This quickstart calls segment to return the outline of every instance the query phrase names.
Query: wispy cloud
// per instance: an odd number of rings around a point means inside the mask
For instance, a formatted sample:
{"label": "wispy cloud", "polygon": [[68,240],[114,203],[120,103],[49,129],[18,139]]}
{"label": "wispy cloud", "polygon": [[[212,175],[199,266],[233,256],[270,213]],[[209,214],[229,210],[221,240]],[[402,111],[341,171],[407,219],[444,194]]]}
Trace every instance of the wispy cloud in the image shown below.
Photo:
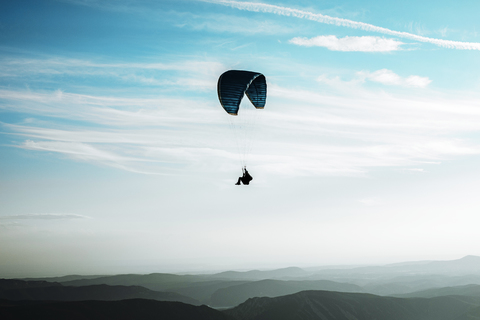
{"label": "wispy cloud", "polygon": [[[113,130],[108,127],[86,128],[78,128],[74,126],[66,126],[62,129],[37,126],[51,126],[55,123],[46,122],[17,125],[3,123],[2,127],[11,134],[30,138],[12,146],[24,149],[43,152],[52,152],[63,155],[71,159],[112,167],[132,172],[146,174],[181,174],[181,169],[194,165],[201,165],[202,162],[207,163],[221,162],[221,158],[231,159],[235,157],[233,153],[218,150],[205,142],[211,141],[221,144],[221,136],[216,117],[208,116],[208,111],[200,120],[177,117],[173,124],[166,113],[165,121],[162,125],[162,117],[157,118],[158,127],[142,126],[140,121],[136,126],[135,119],[123,128]],[[205,123],[212,125],[212,129],[205,130]],[[196,132],[195,136],[190,134]],[[175,125],[175,129],[170,128]]]}
{"label": "wispy cloud", "polygon": [[[375,167],[418,167],[433,161],[438,162],[455,156],[480,153],[480,147],[470,140],[458,138],[459,134],[480,130],[480,115],[476,99],[447,98],[429,93],[427,98],[383,93],[379,96],[378,90],[373,91],[360,85],[362,79],[382,81],[377,73],[365,73],[347,85],[353,89],[334,95],[317,93],[313,90],[305,90],[269,85],[269,101],[275,108],[267,108],[257,124],[256,134],[263,137],[251,155],[251,160],[266,172],[290,175],[362,175]],[[52,115],[49,121],[37,123],[31,120],[24,124],[2,124],[4,132],[27,139],[17,143],[17,147],[39,152],[53,152],[77,160],[145,174],[188,174],[193,170],[213,170],[229,170],[236,165],[236,151],[225,115],[216,108],[217,100],[196,105],[196,112],[184,114],[183,110],[188,110],[190,103],[177,100],[163,101],[162,108],[157,108],[158,100],[62,94],[60,99],[54,93],[17,92],[3,91],[10,104],[19,110],[31,110],[39,115]],[[62,116],[69,119],[82,119],[88,126],[66,126],[54,119]],[[339,78],[329,84],[345,87]],[[394,78],[402,84],[409,78]],[[113,107],[122,106],[120,111]]]}
{"label": "wispy cloud", "polygon": [[[171,127],[188,123],[197,123],[206,121],[205,117],[199,117],[198,113],[211,113],[207,103],[188,98],[157,97],[153,98],[133,98],[122,96],[109,96],[69,93],[59,90],[47,92],[43,91],[0,89],[0,99],[4,99],[3,109],[8,111],[29,113],[33,115],[40,115],[73,120],[87,121],[95,124],[121,126],[130,125],[157,126],[161,125]],[[190,112],[183,112],[190,108]],[[196,108],[192,109],[193,104]]]}
{"label": "wispy cloud", "polygon": [[0,216],[0,220],[61,220],[82,219],[89,219],[90,217],[82,215],[77,214],[63,213],[45,213],[41,214],[22,214],[12,215]]}
{"label": "wispy cloud", "polygon": [[[475,119],[480,119],[480,113],[474,105],[475,98],[468,100],[440,97],[432,99],[432,93],[428,93],[428,99],[417,96],[406,96],[384,93],[380,95],[366,88],[353,90],[341,95],[320,94],[310,91],[276,87],[271,85],[270,93],[281,112],[273,112],[269,115],[270,121],[268,130],[273,131],[272,126],[278,126],[277,134],[284,142],[283,146],[290,151],[282,160],[272,157],[268,162],[269,167],[278,165],[279,172],[289,170],[310,172],[316,174],[362,174],[374,167],[410,167],[417,168],[432,162],[442,161],[463,154],[479,154],[480,146],[474,140],[458,138],[460,134],[480,130],[480,126]],[[280,131],[297,133],[294,135],[282,135]],[[297,164],[294,168],[286,164],[289,162]],[[296,107],[290,108],[294,100]],[[335,144],[328,142],[335,138]],[[267,151],[271,146],[265,146]],[[278,162],[284,162],[283,166]]]}
{"label": "wispy cloud", "polygon": [[[207,96],[197,90],[173,97],[168,93],[143,96],[110,91],[108,87],[100,93],[87,86],[80,88],[82,93],[3,87],[0,91],[1,107],[4,111],[26,115],[26,119],[9,123],[1,123],[2,133],[10,135],[10,146],[132,172],[147,174],[188,174],[200,170],[229,170],[237,165],[236,148],[226,115],[219,106],[216,95],[210,90],[216,86],[217,68],[222,66],[215,63],[191,67],[196,71],[188,71],[191,60],[168,65],[147,64],[101,63],[59,58],[46,60],[43,65],[41,59],[31,60],[30,70],[41,73],[49,63],[54,71],[80,74],[86,72],[122,74],[121,68],[160,69],[175,68],[167,78],[177,81],[182,78],[192,82],[206,80],[211,93]],[[421,167],[425,162],[440,161],[456,156],[480,152],[475,141],[460,138],[461,134],[480,130],[480,112],[477,106],[479,100],[454,97],[447,98],[440,93],[419,96],[422,90],[415,90],[415,95],[389,94],[387,86],[380,92],[362,84],[368,81],[403,87],[394,90],[410,91],[410,87],[426,87],[430,81],[426,76],[401,76],[389,70],[352,72],[352,80],[345,82],[338,76],[317,76],[321,84],[310,82],[313,87],[302,89],[269,83],[269,97],[264,119],[260,119],[255,135],[262,138],[250,158],[266,172],[290,175],[362,175],[374,167]],[[17,60],[12,60],[11,69],[19,68],[19,74],[29,74]],[[322,94],[317,90],[326,84],[330,87]],[[312,66],[298,65],[303,70]]]}
{"label": "wispy cloud", "polygon": [[[153,160],[144,153],[142,154],[143,158],[125,156],[117,152],[107,151],[89,144],[76,142],[50,141],[37,141],[27,140],[17,147],[32,150],[54,152],[62,154],[76,160],[86,161],[113,167],[119,169],[136,173],[147,174],[163,174],[158,170],[146,169],[145,166],[141,166],[136,163],[141,162],[161,162],[161,159]],[[112,149],[112,146],[104,147],[103,147]]]}
{"label": "wispy cloud", "polygon": [[291,33],[300,29],[299,27],[280,24],[273,21],[249,19],[249,18],[233,16],[219,14],[203,15],[198,15],[188,14],[185,18],[185,13],[180,21],[175,26],[182,28],[189,28],[195,30],[209,30],[217,33],[222,32],[228,33],[257,34],[286,34]]}
{"label": "wispy cloud", "polygon": [[135,62],[129,63],[118,63],[112,62],[108,63],[96,62],[88,60],[74,59],[59,57],[52,57],[46,59],[12,58],[4,58],[1,60],[2,64],[2,71],[14,69],[15,73],[24,70],[28,72],[34,71],[38,73],[75,73],[82,69],[82,73],[89,73],[85,70],[89,68],[101,70],[102,73],[107,73],[107,69],[133,69],[156,70],[168,70],[196,72],[204,71],[221,66],[219,62],[195,61],[187,61],[168,63],[155,62],[153,63],[139,63]]}
{"label": "wispy cloud", "polygon": [[432,81],[428,77],[424,77],[413,75],[403,78],[392,71],[387,69],[382,69],[374,72],[370,72],[364,71],[357,73],[361,78],[380,83],[388,85],[394,85],[412,87],[424,88],[428,86]]}
{"label": "wispy cloud", "polygon": [[117,163],[128,161],[148,161],[144,159],[128,158],[117,155],[111,152],[104,151],[84,143],[55,141],[40,141],[36,142],[31,140],[27,140],[20,146],[26,149],[64,153],[76,158],[86,160],[93,160]]}
{"label": "wispy cloud", "polygon": [[201,1],[228,6],[238,9],[256,12],[262,12],[271,13],[284,16],[290,16],[298,18],[305,19],[322,23],[374,32],[386,34],[402,38],[409,39],[421,42],[430,43],[442,47],[454,49],[469,50],[480,50],[480,43],[456,41],[432,38],[427,37],[405,32],[397,31],[381,27],[366,23],[324,15],[297,9],[268,4],[251,2],[243,2],[227,0],[199,0]]}
{"label": "wispy cloud", "polygon": [[[131,84],[136,83],[142,85],[161,87],[172,86],[183,89],[198,89],[203,90],[210,87],[218,74],[226,69],[220,62],[198,60],[163,63],[159,62],[135,62],[131,63],[111,62],[102,62],[78,59],[70,59],[62,57],[50,57],[42,59],[7,57],[0,59],[0,77],[25,80],[26,78],[33,82],[50,80],[56,77],[70,76],[95,77],[96,82],[100,79],[108,79]],[[166,72],[170,72],[170,77],[165,77]],[[35,76],[42,76],[40,79]]]}
{"label": "wispy cloud", "polygon": [[188,7],[181,10],[175,6],[169,8],[169,4],[164,2],[146,1],[112,1],[56,0],[76,5],[86,6],[98,9],[119,12],[126,12],[129,14],[136,14],[140,16],[144,19],[158,20],[168,23],[177,27],[199,31],[200,30],[205,30],[217,33],[280,34],[292,33],[294,30],[298,31],[300,28],[294,24],[289,25],[263,19],[259,20],[231,15],[222,14],[218,12],[214,13],[204,13],[200,14],[192,12],[188,12]]}
{"label": "wispy cloud", "polygon": [[297,37],[290,40],[289,42],[300,46],[312,47],[313,46],[324,47],[332,51],[349,51],[372,52],[387,52],[400,50],[403,43],[394,39],[387,39],[380,37],[367,36],[357,37],[350,37],[338,38],[332,34],[327,36],[320,36],[308,39],[308,38]]}
{"label": "wispy cloud", "polygon": [[407,171],[416,172],[423,173],[426,171],[422,168],[406,168],[403,170]]}

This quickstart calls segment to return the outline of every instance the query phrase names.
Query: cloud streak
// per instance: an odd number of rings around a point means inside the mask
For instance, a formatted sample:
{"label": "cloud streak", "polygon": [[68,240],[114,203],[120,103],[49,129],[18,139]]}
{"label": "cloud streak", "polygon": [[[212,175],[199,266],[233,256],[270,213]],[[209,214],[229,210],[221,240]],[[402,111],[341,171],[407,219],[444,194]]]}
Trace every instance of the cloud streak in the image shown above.
{"label": "cloud streak", "polygon": [[[0,59],[0,77],[7,78],[11,82],[18,80],[24,82],[25,78],[34,82],[38,81],[53,80],[66,76],[88,78],[97,80],[102,79],[109,82],[116,81],[116,85],[136,84],[142,87],[146,86],[157,87],[175,87],[182,90],[205,90],[211,87],[215,82],[217,74],[226,69],[221,63],[210,61],[185,61],[165,63],[159,62],[136,62],[128,63],[95,61],[79,59],[72,59],[60,57],[50,57],[46,59],[7,57]],[[175,77],[165,78],[165,73],[175,73]]]}
{"label": "cloud streak", "polygon": [[310,47],[315,46],[324,47],[332,51],[339,51],[378,52],[387,52],[400,50],[400,47],[403,43],[394,39],[387,39],[380,37],[367,36],[359,37],[350,37],[338,38],[332,34],[328,36],[320,36],[308,39],[309,38],[296,37],[290,40],[289,42],[296,45]]}
{"label": "cloud streak", "polygon": [[[249,158],[265,172],[287,175],[327,175],[334,176],[363,175],[373,167],[420,167],[427,162],[436,162],[456,156],[480,153],[479,146],[465,139],[455,138],[459,134],[480,130],[480,113],[476,105],[476,99],[466,100],[428,96],[427,98],[388,94],[361,87],[361,79],[405,86],[410,77],[402,78],[387,69],[357,75],[358,81],[349,83],[347,92],[335,95],[318,93],[313,90],[300,90],[270,84],[269,89],[269,101],[275,108],[265,110],[265,115],[259,119],[256,135],[263,137]],[[65,94],[58,101],[54,91],[51,96],[32,92],[4,91],[3,95],[16,110],[35,110],[37,115],[56,114],[48,121],[23,124],[3,124],[4,132],[26,138],[14,146],[38,152],[54,152],[75,160],[113,167],[122,170],[146,174],[188,174],[192,171],[218,169],[217,171],[231,170],[236,164],[235,144],[228,143],[231,138],[227,120],[216,107],[217,100],[199,106],[194,114],[178,115],[178,108],[171,108],[169,104],[188,106],[188,102],[172,100],[159,109],[154,107],[159,100],[102,97]],[[88,126],[62,126],[57,117],[61,116],[64,111],[66,118],[83,120]],[[346,86],[338,79],[328,85]],[[121,110],[113,109],[114,106],[123,106]],[[106,111],[113,115],[105,118]]]}
{"label": "cloud streak", "polygon": [[257,12],[273,13],[277,15],[288,16],[315,21],[321,23],[328,24],[362,30],[372,32],[376,32],[416,41],[433,44],[445,48],[465,50],[480,50],[480,43],[455,41],[426,37],[406,32],[397,31],[381,27],[366,23],[345,19],[330,16],[291,8],[268,4],[251,2],[243,2],[227,0],[201,0],[201,1],[223,5],[242,10]]}
{"label": "cloud streak", "polygon": [[[45,90],[2,87],[0,91],[3,111],[28,115],[27,119],[1,123],[2,133],[10,135],[10,146],[104,166],[141,174],[181,175],[215,170],[219,172],[231,170],[237,165],[237,151],[231,141],[234,136],[229,130],[227,116],[221,109],[214,91],[216,78],[212,75],[220,65],[207,63],[189,74],[190,60],[169,65],[159,64],[100,63],[83,60],[71,60],[59,57],[54,59],[11,60],[10,71],[18,70],[19,77],[26,76],[28,69],[40,75],[51,69],[60,73],[87,74],[93,70],[96,74],[121,74],[121,69],[174,69],[167,78],[179,80],[179,76],[195,81],[200,78],[212,78],[209,96],[195,89],[172,98],[169,92],[141,95],[103,89],[99,92],[90,87],[82,88],[83,93],[71,93],[66,90]],[[345,82],[338,77],[331,79],[309,69],[309,81],[318,76],[318,82],[308,89],[299,90],[284,84],[269,83],[269,103],[256,129],[255,136],[262,137],[249,158],[266,172],[289,175],[363,175],[372,167],[412,166],[418,168],[428,161],[440,161],[454,156],[479,153],[479,146],[466,139],[457,138],[461,134],[480,130],[480,113],[477,107],[477,99],[442,98],[440,93],[420,97],[421,91],[415,91],[415,96],[390,94],[384,91],[372,90],[361,84],[370,81],[392,86],[425,88],[431,82],[428,78],[414,75],[403,77],[387,69],[352,73],[353,81]],[[318,91],[326,84],[329,89],[323,94]],[[25,71],[22,62],[30,61],[30,66]]]}
{"label": "cloud streak", "polygon": [[44,151],[61,153],[73,159],[97,163],[123,170],[143,174],[163,174],[160,172],[141,168],[133,164],[140,162],[160,162],[160,160],[152,160],[147,157],[139,158],[127,157],[117,153],[101,149],[91,145],[83,143],[75,142],[49,141],[37,141],[27,140],[19,146],[20,148],[38,151]]}
{"label": "cloud streak", "polygon": [[22,214],[14,215],[0,216],[0,220],[64,220],[85,219],[90,219],[90,217],[82,215],[77,214],[61,213],[49,213],[45,214]]}

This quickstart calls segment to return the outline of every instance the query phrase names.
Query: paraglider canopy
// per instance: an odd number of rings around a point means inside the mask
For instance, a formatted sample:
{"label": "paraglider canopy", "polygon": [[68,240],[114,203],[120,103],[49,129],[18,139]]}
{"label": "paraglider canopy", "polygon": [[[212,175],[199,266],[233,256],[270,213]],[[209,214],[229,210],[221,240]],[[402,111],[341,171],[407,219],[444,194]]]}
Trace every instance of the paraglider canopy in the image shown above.
{"label": "paraglider canopy", "polygon": [[238,115],[239,106],[245,93],[253,105],[258,109],[263,109],[265,105],[267,88],[265,76],[263,74],[255,72],[240,70],[229,70],[221,75],[218,81],[217,89],[220,102],[226,112],[232,115]]}

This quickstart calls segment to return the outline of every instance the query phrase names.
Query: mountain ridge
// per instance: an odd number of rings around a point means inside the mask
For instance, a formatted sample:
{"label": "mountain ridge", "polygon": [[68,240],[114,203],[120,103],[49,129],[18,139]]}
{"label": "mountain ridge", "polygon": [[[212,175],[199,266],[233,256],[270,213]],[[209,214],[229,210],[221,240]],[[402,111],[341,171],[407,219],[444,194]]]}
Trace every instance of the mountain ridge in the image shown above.
{"label": "mountain ridge", "polygon": [[385,297],[362,293],[347,293],[324,291],[304,291],[290,295],[273,298],[251,298],[234,308],[224,311],[238,320],[289,320],[293,319],[304,320],[368,320],[377,319],[400,320],[452,320],[463,315],[480,305],[480,299],[472,297],[439,297],[428,299],[421,298],[409,299]]}
{"label": "mountain ridge", "polygon": [[4,299],[13,301],[28,300],[76,301],[93,300],[101,300],[105,301],[114,300],[120,300],[138,298],[148,299],[160,301],[177,301],[200,306],[200,302],[190,297],[173,292],[165,292],[155,291],[139,286],[112,286],[103,284],[97,285],[75,287],[73,286],[66,286],[56,283],[50,286],[46,285],[42,282],[20,282],[20,280],[6,280],[2,279],[0,282],[0,299]]}
{"label": "mountain ridge", "polygon": [[58,320],[62,319],[77,320],[129,320],[133,319],[152,320],[164,319],[173,320],[232,320],[233,318],[217,310],[215,310],[204,305],[200,306],[194,306],[180,302],[160,301],[141,299],[128,299],[119,301],[71,301],[67,302],[37,301],[22,301],[16,302],[0,300],[0,318],[3,320],[22,320],[41,319]]}

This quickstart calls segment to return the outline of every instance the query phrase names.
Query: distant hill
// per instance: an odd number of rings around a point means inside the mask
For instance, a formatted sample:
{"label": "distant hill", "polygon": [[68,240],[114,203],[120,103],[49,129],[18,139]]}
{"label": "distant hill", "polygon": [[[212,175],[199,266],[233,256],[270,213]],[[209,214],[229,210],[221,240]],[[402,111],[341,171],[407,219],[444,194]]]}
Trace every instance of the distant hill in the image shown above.
{"label": "distant hill", "polygon": [[259,280],[261,281],[250,282],[217,290],[211,297],[211,305],[217,307],[223,306],[224,307],[235,306],[245,301],[250,298],[257,297],[276,297],[290,294],[306,290],[323,290],[349,292],[362,292],[362,288],[355,285],[324,280],[314,281],[293,281],[271,280]]}
{"label": "distant hill", "polygon": [[232,318],[221,312],[210,308],[206,306],[195,306],[178,302],[169,302],[139,299],[132,300],[112,301],[90,301],[68,302],[24,302],[0,301],[0,319],[5,320],[20,320],[41,319],[58,320],[62,319],[75,320],[129,320],[133,319],[150,320],[157,319],[174,320],[231,320]]}
{"label": "distant hill", "polygon": [[457,260],[445,261],[434,261],[427,264],[423,265],[424,267],[419,266],[418,271],[428,270],[429,272],[436,273],[443,273],[466,274],[480,274],[480,257],[478,256],[469,255]]}
{"label": "distant hill", "polygon": [[307,277],[311,280],[321,278],[325,279],[325,277],[337,276],[354,278],[358,279],[367,277],[368,278],[373,275],[378,277],[382,275],[409,275],[413,274],[422,275],[427,275],[427,274],[456,276],[465,275],[480,275],[480,257],[470,255],[457,260],[439,261],[429,261],[409,262],[393,264],[382,266],[369,266],[343,269],[325,269]]}
{"label": "distant hill", "polygon": [[105,277],[108,275],[68,275],[64,276],[56,277],[51,277],[31,278],[24,278],[20,280],[31,281],[39,281],[58,282],[63,282],[76,280],[87,279],[91,279],[103,277]]}
{"label": "distant hill", "polygon": [[43,282],[36,282],[32,286],[32,282],[28,282],[17,280],[0,280],[0,299],[13,300],[47,300],[70,301],[93,300],[118,300],[138,298],[149,299],[161,301],[178,301],[194,305],[200,305],[199,301],[173,292],[165,292],[153,291],[140,286],[118,286],[100,285],[84,286],[80,287],[64,286],[57,284],[50,286],[41,286],[35,285]]}
{"label": "distant hill", "polygon": [[403,272],[423,274],[427,273],[432,274],[446,274],[451,275],[480,274],[480,257],[478,256],[469,255],[456,260],[438,261],[433,261],[415,262],[399,264],[386,265],[385,268]]}
{"label": "distant hill", "polygon": [[296,294],[273,298],[252,298],[232,309],[224,311],[238,320],[290,320],[294,319],[305,320],[370,320],[374,319],[383,320],[453,320],[471,311],[480,305],[480,299],[469,297],[460,298],[456,297],[440,297],[428,299],[417,298],[407,299],[377,296],[369,294],[332,292],[326,291],[304,291]]}
{"label": "distant hill", "polygon": [[302,269],[297,267],[290,267],[286,268],[272,270],[262,271],[258,270],[254,270],[242,272],[234,271],[228,271],[210,275],[211,278],[221,279],[236,280],[253,280],[274,279],[278,279],[295,277],[299,277],[308,275],[309,273]]}
{"label": "distant hill", "polygon": [[365,292],[381,295],[394,295],[403,294],[435,288],[459,286],[473,284],[480,284],[480,275],[466,275],[456,276],[423,274],[413,274],[382,279],[382,277],[378,275],[378,279],[372,278],[368,284],[362,286]]}
{"label": "distant hill", "polygon": [[211,295],[220,289],[247,283],[250,281],[242,281],[214,280],[216,281],[195,282],[191,283],[187,286],[175,287],[168,288],[168,291],[174,292],[178,293],[182,295],[188,296],[200,301],[203,304],[212,305],[211,300]]}
{"label": "distant hill", "polygon": [[209,280],[205,275],[181,275],[162,273],[154,273],[145,275],[137,274],[126,274],[100,277],[91,279],[83,279],[61,282],[63,285],[76,286],[96,285],[100,284],[115,285],[123,285],[127,286],[132,285],[142,286],[154,290],[164,291],[165,290],[172,287],[179,287],[187,285],[194,282],[206,281]]}
{"label": "distant hill", "polygon": [[473,296],[480,297],[480,285],[471,284],[473,285],[456,286],[452,287],[435,288],[426,290],[424,290],[410,293],[401,295],[395,295],[398,297],[415,297],[430,298],[434,297],[454,295],[467,296]]}

